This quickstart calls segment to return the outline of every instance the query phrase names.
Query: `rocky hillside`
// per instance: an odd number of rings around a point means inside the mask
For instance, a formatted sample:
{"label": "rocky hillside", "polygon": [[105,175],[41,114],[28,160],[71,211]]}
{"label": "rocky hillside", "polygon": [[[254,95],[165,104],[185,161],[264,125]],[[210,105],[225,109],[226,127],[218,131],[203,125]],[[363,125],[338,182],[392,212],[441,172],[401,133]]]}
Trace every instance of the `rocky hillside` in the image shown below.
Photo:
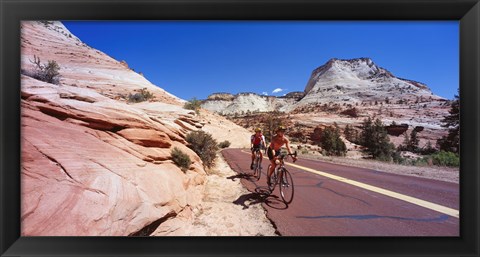
{"label": "rocky hillside", "polygon": [[288,114],[289,123],[295,124],[295,130],[302,129],[302,137],[309,137],[318,126],[330,126],[335,122],[343,129],[348,123],[358,128],[366,117],[380,118],[387,127],[393,123],[402,124],[400,135],[397,128],[392,128],[392,141],[399,145],[403,140],[403,132],[409,133],[416,128],[426,129],[419,133],[422,145],[429,141],[435,145],[435,140],[447,133],[441,126],[441,121],[445,115],[448,115],[449,101],[434,94],[425,84],[397,77],[387,70],[377,65],[368,57],[348,60],[332,59],[313,71],[303,93],[292,93],[287,98],[280,98],[260,96],[253,94],[241,94],[233,96],[225,93],[211,96],[203,104],[204,108],[229,116],[238,124],[251,129],[255,126],[262,126],[255,121],[264,119],[260,117],[255,117],[255,113],[278,111]]}
{"label": "rocky hillside", "polygon": [[[118,61],[101,52],[86,45],[73,35],[60,22],[21,22],[21,45],[22,75],[21,79],[22,137],[22,168],[21,172],[22,190],[21,204],[22,236],[97,236],[156,235],[169,234],[186,222],[191,222],[194,211],[201,208],[206,172],[199,157],[186,146],[185,135],[190,131],[202,129],[215,134],[217,141],[230,139],[235,147],[248,145],[248,131],[217,115],[203,112],[199,115],[182,107],[184,101],[155,86],[141,75],[131,70],[125,62]],[[34,78],[37,71],[34,62],[39,59],[42,66],[51,60],[59,64],[59,80],[55,83],[48,83]],[[188,155],[194,161],[184,173],[172,160],[171,151],[176,147]],[[134,95],[143,91],[151,93],[150,100],[136,103],[128,100]],[[238,136],[234,142],[228,132]],[[162,225],[168,220],[168,226]]]}
{"label": "rocky hillside", "polygon": [[211,95],[205,100],[203,102],[201,107],[210,111],[225,115],[241,115],[249,113],[278,111],[285,111],[298,101],[299,97],[298,94],[303,95],[302,93],[297,92],[281,97],[260,95],[253,93],[240,93],[236,95],[225,93],[215,93]]}
{"label": "rocky hillside", "polygon": [[395,77],[392,73],[385,69],[378,66],[369,58],[360,58],[348,60],[332,59],[325,64],[314,70],[305,88],[305,97],[298,102],[295,107],[302,106],[312,103],[346,102],[352,104],[367,102],[386,102],[384,101],[396,102],[400,100],[407,101],[415,101],[420,98],[431,101],[444,99],[434,95],[428,87],[422,83]]}

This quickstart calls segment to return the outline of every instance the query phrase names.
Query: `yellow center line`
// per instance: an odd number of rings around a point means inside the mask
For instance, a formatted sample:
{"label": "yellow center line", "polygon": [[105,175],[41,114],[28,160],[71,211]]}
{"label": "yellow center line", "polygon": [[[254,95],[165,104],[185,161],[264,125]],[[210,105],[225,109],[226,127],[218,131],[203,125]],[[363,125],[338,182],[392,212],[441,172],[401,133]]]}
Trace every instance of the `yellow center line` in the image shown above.
{"label": "yellow center line", "polygon": [[[459,219],[459,210],[454,209],[413,197],[405,195],[395,192],[378,187],[370,185],[328,173],[306,167],[291,163],[284,162],[285,164],[312,173],[332,179],[342,182],[365,189],[374,192],[404,201],[448,215]],[[250,154],[250,152],[247,153]]]}

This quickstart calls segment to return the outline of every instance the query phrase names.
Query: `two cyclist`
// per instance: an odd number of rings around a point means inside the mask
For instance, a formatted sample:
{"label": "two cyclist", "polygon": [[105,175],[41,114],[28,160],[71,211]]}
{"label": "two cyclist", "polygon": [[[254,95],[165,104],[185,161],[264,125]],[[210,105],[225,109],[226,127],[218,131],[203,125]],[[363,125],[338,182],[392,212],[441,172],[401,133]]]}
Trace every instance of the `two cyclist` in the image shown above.
{"label": "two cyclist", "polygon": [[260,128],[256,128],[255,130],[255,134],[251,136],[251,162],[250,169],[253,170],[255,155],[255,151],[257,151],[258,150],[260,154],[260,160],[264,159],[263,158],[262,150],[261,152],[260,150],[261,148],[265,148],[266,147],[266,143],[265,138]]}

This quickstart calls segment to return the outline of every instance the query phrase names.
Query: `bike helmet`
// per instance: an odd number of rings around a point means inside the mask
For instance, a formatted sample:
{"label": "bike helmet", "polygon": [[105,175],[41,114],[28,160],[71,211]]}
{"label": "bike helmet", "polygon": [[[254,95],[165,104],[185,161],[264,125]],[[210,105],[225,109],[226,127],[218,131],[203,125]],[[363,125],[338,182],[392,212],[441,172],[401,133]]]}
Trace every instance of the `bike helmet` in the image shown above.
{"label": "bike helmet", "polygon": [[256,127],[255,132],[261,132],[262,131],[261,128],[257,128]]}
{"label": "bike helmet", "polygon": [[281,125],[277,128],[277,130],[275,131],[279,132],[277,131],[281,131],[285,132],[286,130],[285,126]]}

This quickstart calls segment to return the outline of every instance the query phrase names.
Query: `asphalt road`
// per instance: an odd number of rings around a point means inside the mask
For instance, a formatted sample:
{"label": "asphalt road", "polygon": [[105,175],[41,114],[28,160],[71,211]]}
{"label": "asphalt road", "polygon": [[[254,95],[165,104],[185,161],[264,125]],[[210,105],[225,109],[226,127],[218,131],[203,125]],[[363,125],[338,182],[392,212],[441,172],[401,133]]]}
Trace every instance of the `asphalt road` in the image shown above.
{"label": "asphalt road", "polygon": [[236,149],[224,149],[222,154],[230,166],[238,174],[228,178],[234,180],[240,179],[243,184],[251,193],[243,195],[233,202],[247,208],[255,204],[262,204],[267,211],[267,216],[276,227],[279,234],[285,236],[459,236],[459,184],[414,177],[398,175],[372,170],[303,159],[299,159],[294,165],[289,158],[286,167],[293,176],[295,191],[293,202],[287,205],[282,202],[277,188],[269,195],[266,183],[266,172],[269,162],[264,157],[261,180],[257,181],[252,175],[250,168],[251,157],[248,150]]}

